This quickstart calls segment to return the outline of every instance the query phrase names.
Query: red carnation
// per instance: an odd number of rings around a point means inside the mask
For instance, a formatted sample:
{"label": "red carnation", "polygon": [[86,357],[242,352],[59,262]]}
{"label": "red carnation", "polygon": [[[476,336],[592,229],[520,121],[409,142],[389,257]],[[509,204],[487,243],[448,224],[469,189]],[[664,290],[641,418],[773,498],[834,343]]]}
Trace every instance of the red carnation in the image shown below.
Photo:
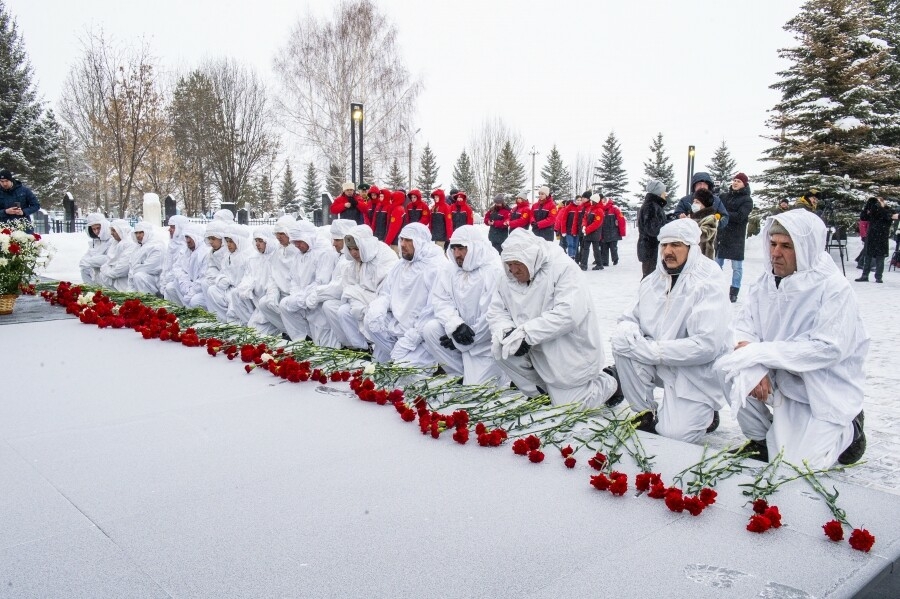
{"label": "red carnation", "polygon": [[574,468],[574,467],[576,463],[576,459],[575,458],[570,456],[571,457],[567,457],[564,461],[565,466],[570,469]]}
{"label": "red carnation", "polygon": [[866,529],[853,529],[853,530],[849,539],[849,543],[853,549],[865,552],[869,552],[875,541],[875,537],[869,533]]}
{"label": "red carnation", "polygon": [[608,490],[611,482],[605,474],[601,473],[597,475],[590,478],[590,484],[599,490],[604,491]]}
{"label": "red carnation", "polygon": [[486,433],[487,431],[486,427],[482,422],[478,422],[475,427],[475,428],[476,435],[482,435]]}
{"label": "red carnation", "polygon": [[527,445],[530,450],[535,450],[539,449],[541,445],[541,441],[536,435],[530,435],[524,439]]}
{"label": "red carnation", "polygon": [[452,436],[453,440],[460,444],[464,444],[468,441],[469,437],[469,432],[467,428],[458,428]]}
{"label": "red carnation", "polygon": [[20,245],[14,242],[13,242],[9,244],[8,249],[9,253],[13,255],[16,255],[20,253]]}
{"label": "red carnation", "polygon": [[651,484],[651,480],[650,473],[642,472],[635,475],[635,486],[638,491],[645,492],[649,491]]}
{"label": "red carnation", "polygon": [[255,367],[255,366],[251,364],[247,364],[244,368],[247,373],[250,373]]}
{"label": "red carnation", "polygon": [[506,432],[502,429],[496,429],[488,434],[489,440],[489,444],[492,446],[497,446],[501,445],[503,441],[507,438]]}
{"label": "red carnation", "polygon": [[700,501],[706,506],[714,504],[717,496],[717,492],[710,488],[703,488],[700,492],[699,497]]}
{"label": "red carnation", "polygon": [[844,537],[842,524],[836,520],[831,520],[822,527],[826,535],[833,541],[837,542],[843,540]]}
{"label": "red carnation", "polygon": [[614,495],[618,496],[622,496],[626,492],[628,487],[627,480],[627,476],[623,476],[619,477],[614,477],[609,487],[609,491]]}
{"label": "red carnation", "polygon": [[414,410],[407,408],[401,413],[401,417],[404,421],[409,422],[413,422],[416,418],[416,413]]}
{"label": "red carnation", "polygon": [[746,527],[747,531],[758,533],[765,533],[771,526],[771,522],[763,515],[756,514],[751,517]]}
{"label": "red carnation", "polygon": [[518,439],[513,442],[512,447],[513,452],[518,455],[527,455],[529,451],[529,447],[527,443],[524,439]]}
{"label": "red carnation", "polygon": [[684,509],[688,511],[693,516],[698,516],[705,509],[706,505],[696,496],[685,496],[683,499],[683,503]]}
{"label": "red carnation", "polygon": [[588,464],[593,468],[597,470],[602,470],[607,462],[607,459],[605,455],[597,451],[597,454],[593,457],[588,460]]}
{"label": "red carnation", "polygon": [[681,490],[676,488],[670,488],[666,491],[665,498],[665,503],[668,509],[674,512],[681,512],[685,509],[684,500]]}
{"label": "red carnation", "polygon": [[651,484],[650,491],[649,489],[648,496],[651,498],[658,499],[662,499],[666,497],[667,487],[661,482]]}
{"label": "red carnation", "polygon": [[533,463],[541,463],[544,459],[544,453],[536,449],[529,451],[528,456],[529,460]]}
{"label": "red carnation", "polygon": [[573,454],[575,450],[570,446],[572,445],[568,445],[560,450],[563,458],[567,458]]}
{"label": "red carnation", "polygon": [[41,236],[39,234],[35,233],[33,235],[35,241],[39,241],[41,238]]}
{"label": "red carnation", "polygon": [[763,514],[764,517],[769,520],[772,528],[781,528],[781,515],[776,505],[768,507]]}
{"label": "red carnation", "polygon": [[767,501],[763,499],[758,499],[753,502],[753,511],[758,514],[763,514],[768,507]]}

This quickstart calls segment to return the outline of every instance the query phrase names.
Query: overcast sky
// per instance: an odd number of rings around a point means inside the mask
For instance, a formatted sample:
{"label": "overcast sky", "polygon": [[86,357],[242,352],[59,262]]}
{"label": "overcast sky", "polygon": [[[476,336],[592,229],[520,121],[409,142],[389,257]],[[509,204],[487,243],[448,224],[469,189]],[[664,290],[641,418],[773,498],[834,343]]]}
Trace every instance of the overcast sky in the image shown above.
{"label": "overcast sky", "polygon": [[[620,138],[631,185],[636,190],[652,138],[661,131],[679,180],[685,179],[688,144],[697,146],[696,170],[702,170],[724,138],[740,168],[752,177],[763,169],[758,159],[769,144],[764,138],[767,112],[779,98],[769,87],[786,64],[777,57],[777,49],[795,44],[781,27],[800,10],[801,0],[649,0],[595,1],[465,0],[444,1],[378,0],[378,4],[397,27],[400,47],[411,71],[422,77],[426,88],[419,101],[417,152],[429,142],[440,163],[439,183],[449,187],[453,163],[486,117],[499,116],[523,137],[526,148],[536,147],[538,172],[554,143],[568,164],[580,153],[599,157],[603,141],[612,129]],[[119,0],[6,0],[7,8],[18,21],[42,96],[55,106],[71,62],[80,51],[79,36],[90,27],[102,28],[122,41],[147,36],[166,70],[186,71],[208,57],[230,56],[252,65],[273,84],[272,57],[285,42],[292,25],[308,10],[323,16],[333,11],[332,0],[285,1],[171,0],[126,3]],[[298,171],[304,156],[292,156]]]}

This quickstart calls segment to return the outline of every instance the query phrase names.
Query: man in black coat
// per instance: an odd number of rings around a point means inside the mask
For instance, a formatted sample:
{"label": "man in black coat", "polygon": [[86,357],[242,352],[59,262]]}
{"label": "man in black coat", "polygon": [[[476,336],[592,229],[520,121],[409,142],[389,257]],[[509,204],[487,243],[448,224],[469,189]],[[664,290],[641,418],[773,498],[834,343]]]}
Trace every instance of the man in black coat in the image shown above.
{"label": "man in black coat", "polygon": [[[690,218],[692,211],[691,207],[694,199],[693,193],[701,188],[706,189],[712,192],[714,187],[714,183],[707,172],[697,172],[692,176],[691,183],[691,192],[680,199],[673,213],[676,218]],[[719,216],[718,231],[721,232],[727,225],[729,220],[729,216],[728,212],[722,203],[718,195],[714,194],[713,207]]]}
{"label": "man in black coat", "polygon": [[730,288],[730,299],[732,303],[736,302],[741,285],[747,225],[753,205],[747,175],[741,172],[733,178],[730,189],[721,195],[721,201],[724,205],[729,215],[728,225],[724,228],[720,227],[717,236],[717,245],[716,262],[724,269],[724,260],[730,260],[732,269],[732,280]]}
{"label": "man in black coat", "polygon": [[40,209],[40,205],[31,189],[24,185],[18,180],[14,179],[11,172],[4,168],[0,173],[0,223],[20,219],[27,219]]}
{"label": "man in black coat", "polygon": [[660,180],[652,179],[646,184],[646,193],[644,201],[638,212],[637,221],[639,236],[637,247],[638,260],[642,263],[642,278],[647,276],[655,270],[658,259],[658,237],[659,231],[666,223],[666,215],[664,210],[667,193],[665,185]]}
{"label": "man in black coat", "polygon": [[892,214],[883,197],[872,197],[867,202],[862,213],[869,225],[864,247],[863,272],[860,278],[856,279],[857,282],[868,282],[869,271],[874,270],[876,283],[883,283],[882,278],[885,258],[889,255],[889,244],[891,221],[898,218],[898,214]]}

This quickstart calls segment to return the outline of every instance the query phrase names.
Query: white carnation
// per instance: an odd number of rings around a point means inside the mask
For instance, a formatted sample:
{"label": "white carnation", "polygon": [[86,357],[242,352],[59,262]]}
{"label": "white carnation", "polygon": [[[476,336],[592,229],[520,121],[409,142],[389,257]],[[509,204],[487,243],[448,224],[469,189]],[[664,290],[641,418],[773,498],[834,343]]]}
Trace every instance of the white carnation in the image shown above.
{"label": "white carnation", "polygon": [[0,267],[4,267],[8,264],[8,260],[5,258],[0,257]]}
{"label": "white carnation", "polygon": [[19,230],[16,230],[11,233],[11,238],[16,241],[21,243],[29,241],[29,235],[23,231]]}

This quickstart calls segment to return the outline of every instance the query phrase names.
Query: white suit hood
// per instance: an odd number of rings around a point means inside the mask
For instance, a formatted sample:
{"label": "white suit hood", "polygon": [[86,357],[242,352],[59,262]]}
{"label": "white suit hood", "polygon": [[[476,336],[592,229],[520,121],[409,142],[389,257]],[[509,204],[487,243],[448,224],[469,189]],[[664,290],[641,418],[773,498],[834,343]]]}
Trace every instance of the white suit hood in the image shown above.
{"label": "white suit hood", "polygon": [[357,226],[356,221],[348,219],[335,219],[330,226],[329,232],[332,239],[343,239],[346,234],[354,227]]}
{"label": "white suit hood", "polygon": [[355,312],[362,306],[368,306],[374,298],[379,286],[399,259],[393,250],[387,245],[375,238],[371,228],[366,225],[356,225],[347,233],[347,237],[352,237],[359,249],[360,257],[360,262],[353,260],[344,273],[344,288],[342,294],[343,300],[354,305]]}
{"label": "white suit hood", "polygon": [[421,261],[431,261],[438,257],[443,258],[441,249],[431,240],[431,232],[429,228],[423,224],[418,222],[409,224],[403,227],[399,233],[399,237],[412,240],[414,248],[414,255],[412,259],[413,263]]}
{"label": "white suit hood", "polygon": [[90,236],[90,227],[97,224],[101,225],[100,231],[97,237],[100,242],[106,242],[110,240],[110,222],[100,213],[89,213],[86,218],[86,232],[91,239],[92,243],[98,240]]}
{"label": "white suit hood", "polygon": [[[137,222],[131,235],[136,247],[130,258],[130,277],[139,272],[157,277],[162,271],[164,256],[164,242],[158,228],[145,221]],[[143,242],[138,243],[136,237],[137,232],[144,232]]]}
{"label": "white suit hood", "polygon": [[511,261],[518,261],[525,265],[529,274],[529,281],[533,281],[537,273],[547,262],[548,247],[541,243],[535,242],[542,240],[530,232],[520,228],[513,231],[503,243],[501,257],[507,277],[510,282],[521,287],[527,286],[518,282],[510,271],[507,263]]}
{"label": "white suit hood", "polygon": [[213,214],[213,220],[221,222],[225,225],[233,224],[235,220],[234,218],[234,214],[231,210],[227,209],[221,209]]}

